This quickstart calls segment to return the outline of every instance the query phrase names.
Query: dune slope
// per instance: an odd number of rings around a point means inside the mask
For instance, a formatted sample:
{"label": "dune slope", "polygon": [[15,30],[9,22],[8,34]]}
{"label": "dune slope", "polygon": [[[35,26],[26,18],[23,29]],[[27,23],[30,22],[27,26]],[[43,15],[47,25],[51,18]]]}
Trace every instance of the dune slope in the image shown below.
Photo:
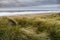
{"label": "dune slope", "polygon": [[20,16],[22,15],[18,16],[4,16],[2,17],[1,15],[0,20],[0,40],[60,40],[60,13],[56,13],[58,14],[54,14],[42,15],[44,14],[40,15],[26,15]]}

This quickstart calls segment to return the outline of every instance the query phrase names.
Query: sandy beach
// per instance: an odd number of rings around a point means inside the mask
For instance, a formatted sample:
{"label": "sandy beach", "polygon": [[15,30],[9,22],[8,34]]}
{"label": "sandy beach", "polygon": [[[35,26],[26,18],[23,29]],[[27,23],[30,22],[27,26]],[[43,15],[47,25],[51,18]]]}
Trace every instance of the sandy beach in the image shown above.
{"label": "sandy beach", "polygon": [[22,15],[29,14],[27,15],[32,14],[36,14],[47,13],[60,13],[60,11],[42,11],[40,12],[0,12],[0,16],[9,16],[18,15]]}

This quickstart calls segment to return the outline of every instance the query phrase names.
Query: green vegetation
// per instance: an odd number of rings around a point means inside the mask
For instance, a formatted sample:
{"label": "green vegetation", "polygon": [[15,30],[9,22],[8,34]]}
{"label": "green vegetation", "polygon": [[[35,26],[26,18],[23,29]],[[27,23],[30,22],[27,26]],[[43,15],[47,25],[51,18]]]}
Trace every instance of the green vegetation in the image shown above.
{"label": "green vegetation", "polygon": [[43,15],[39,15],[35,16],[37,15],[27,16],[10,16],[0,17],[0,40],[60,40],[60,13],[55,13],[57,14],[51,14],[45,15],[41,14]]}

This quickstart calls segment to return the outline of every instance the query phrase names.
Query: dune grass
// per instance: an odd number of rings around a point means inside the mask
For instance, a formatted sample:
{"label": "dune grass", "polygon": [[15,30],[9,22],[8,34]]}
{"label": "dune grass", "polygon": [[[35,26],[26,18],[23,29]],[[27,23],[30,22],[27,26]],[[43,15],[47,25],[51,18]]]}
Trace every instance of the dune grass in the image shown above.
{"label": "dune grass", "polygon": [[40,16],[42,15],[37,16],[39,15],[35,16],[36,15],[28,16],[10,16],[0,17],[0,40],[60,40],[60,13],[56,13],[58,14],[52,14],[44,15]]}

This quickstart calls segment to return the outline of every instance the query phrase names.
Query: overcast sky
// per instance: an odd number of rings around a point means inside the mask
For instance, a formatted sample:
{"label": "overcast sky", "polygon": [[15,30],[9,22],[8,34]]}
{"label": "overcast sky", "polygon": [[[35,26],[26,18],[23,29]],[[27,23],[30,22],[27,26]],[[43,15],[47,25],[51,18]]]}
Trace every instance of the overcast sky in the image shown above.
{"label": "overcast sky", "polygon": [[[0,0],[0,9],[3,9],[3,8],[23,8],[23,9],[26,9],[27,8],[27,9],[32,9],[32,8],[35,9],[36,8],[36,9],[41,9],[41,7],[58,7],[59,6],[60,9],[60,5],[57,5],[57,4],[60,4],[60,0]],[[54,6],[53,5],[54,5]],[[56,6],[55,6],[56,5]]]}

